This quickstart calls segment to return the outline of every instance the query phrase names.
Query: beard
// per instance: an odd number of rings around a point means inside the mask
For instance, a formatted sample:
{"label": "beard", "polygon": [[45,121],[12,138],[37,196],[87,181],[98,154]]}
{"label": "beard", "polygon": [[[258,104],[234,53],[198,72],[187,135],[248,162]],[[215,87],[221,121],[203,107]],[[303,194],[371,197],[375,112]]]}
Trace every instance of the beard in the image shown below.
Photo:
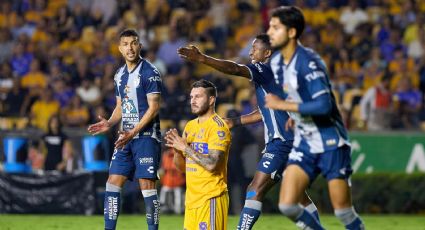
{"label": "beard", "polygon": [[197,111],[196,112],[196,108],[191,107],[191,112],[196,115],[199,116],[201,116],[208,112],[209,107],[208,103],[204,103],[206,104],[201,105]]}
{"label": "beard", "polygon": [[280,44],[277,44],[274,46],[271,47],[276,50],[280,50],[287,46],[290,40],[288,37],[287,38],[283,40]]}

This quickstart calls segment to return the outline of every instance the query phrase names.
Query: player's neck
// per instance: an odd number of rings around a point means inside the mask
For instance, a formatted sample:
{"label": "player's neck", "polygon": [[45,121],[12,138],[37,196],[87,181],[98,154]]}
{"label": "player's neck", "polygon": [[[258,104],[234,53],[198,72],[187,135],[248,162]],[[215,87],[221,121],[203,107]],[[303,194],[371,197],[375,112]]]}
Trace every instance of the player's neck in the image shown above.
{"label": "player's neck", "polygon": [[291,40],[285,47],[280,50],[281,55],[282,55],[284,60],[283,61],[285,65],[289,64],[296,50],[297,46],[297,41],[295,40]]}
{"label": "player's neck", "polygon": [[141,59],[139,56],[138,58],[131,62],[127,61],[126,60],[127,70],[130,72],[140,63]]}
{"label": "player's neck", "polygon": [[214,115],[215,111],[213,109],[209,109],[206,113],[198,116],[198,123],[202,123],[206,121],[213,115]]}

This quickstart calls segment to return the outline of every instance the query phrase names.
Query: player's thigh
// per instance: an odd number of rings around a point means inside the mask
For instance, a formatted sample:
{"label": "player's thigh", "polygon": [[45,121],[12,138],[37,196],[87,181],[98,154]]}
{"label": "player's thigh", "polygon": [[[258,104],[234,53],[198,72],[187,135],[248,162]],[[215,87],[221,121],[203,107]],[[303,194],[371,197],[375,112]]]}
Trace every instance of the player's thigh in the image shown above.
{"label": "player's thigh", "polygon": [[227,229],[228,210],[229,206],[229,200],[228,193],[226,192],[221,195],[217,197],[212,198],[199,208],[187,210],[185,211],[184,228],[188,230],[194,229],[205,230],[223,230]]}
{"label": "player's thigh", "polygon": [[131,142],[129,144],[125,145],[125,147],[121,149],[114,149],[114,150],[109,169],[109,173],[110,177],[108,178],[108,182],[111,182],[116,185],[119,186],[119,185],[114,183],[120,183],[120,177],[113,176],[116,175],[128,178],[132,178],[135,168],[133,161],[133,157],[130,146]]}
{"label": "player's thigh", "polygon": [[155,180],[158,179],[157,172],[159,168],[161,146],[159,142],[152,138],[138,138],[140,139],[135,139],[133,145],[132,143],[131,149],[134,154],[134,159],[133,159],[135,167],[135,177],[139,179],[151,179]]}
{"label": "player's thigh", "polygon": [[323,176],[327,179],[329,188],[330,197],[334,208],[340,208],[351,207],[350,177],[352,173],[351,164],[351,150],[350,146],[344,145],[334,150],[325,152],[326,153],[321,154],[319,161],[319,166]]}

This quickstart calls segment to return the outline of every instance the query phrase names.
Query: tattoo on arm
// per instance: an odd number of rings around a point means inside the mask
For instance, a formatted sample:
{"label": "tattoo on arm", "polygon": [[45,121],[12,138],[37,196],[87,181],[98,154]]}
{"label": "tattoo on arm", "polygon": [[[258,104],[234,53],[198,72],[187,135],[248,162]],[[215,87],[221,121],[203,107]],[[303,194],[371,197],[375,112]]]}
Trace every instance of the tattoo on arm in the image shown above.
{"label": "tattoo on arm", "polygon": [[223,151],[215,150],[209,150],[209,154],[207,155],[201,154],[197,152],[190,147],[189,146],[185,149],[184,153],[198,164],[202,166],[204,168],[209,171],[213,171],[219,162],[223,159],[224,153]]}

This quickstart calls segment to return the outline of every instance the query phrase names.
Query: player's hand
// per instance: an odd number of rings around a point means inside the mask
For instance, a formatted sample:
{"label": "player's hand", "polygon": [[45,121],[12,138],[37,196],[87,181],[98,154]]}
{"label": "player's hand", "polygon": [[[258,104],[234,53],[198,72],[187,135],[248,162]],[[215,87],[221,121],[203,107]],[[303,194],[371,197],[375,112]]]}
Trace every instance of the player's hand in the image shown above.
{"label": "player's hand", "polygon": [[201,59],[203,55],[196,46],[192,45],[190,45],[186,47],[182,47],[177,50],[177,52],[181,58],[182,58],[188,61],[195,62],[199,62]]}
{"label": "player's hand", "polygon": [[167,131],[165,136],[166,144],[164,144],[168,147],[170,147],[182,152],[183,152],[188,145],[185,139],[181,137],[180,136],[175,128],[174,128]]}
{"label": "player's hand", "polygon": [[119,137],[115,143],[114,144],[116,149],[120,149],[124,148],[125,145],[131,140],[132,140],[135,135],[133,132],[129,131],[118,131]]}
{"label": "player's hand", "polygon": [[294,129],[295,121],[291,118],[289,118],[285,124],[285,130],[287,131],[292,130]]}
{"label": "player's hand", "polygon": [[110,129],[110,125],[108,121],[103,117],[102,116],[98,116],[99,122],[96,123],[88,126],[88,129],[87,129],[90,134],[95,135],[106,132],[107,131]]}
{"label": "player's hand", "polygon": [[227,124],[229,129],[233,128],[234,126],[234,122],[232,118],[223,118],[223,119],[226,123]]}
{"label": "player's hand", "polygon": [[283,102],[285,102],[277,96],[269,93],[265,97],[265,107],[271,109],[279,109],[279,104]]}

